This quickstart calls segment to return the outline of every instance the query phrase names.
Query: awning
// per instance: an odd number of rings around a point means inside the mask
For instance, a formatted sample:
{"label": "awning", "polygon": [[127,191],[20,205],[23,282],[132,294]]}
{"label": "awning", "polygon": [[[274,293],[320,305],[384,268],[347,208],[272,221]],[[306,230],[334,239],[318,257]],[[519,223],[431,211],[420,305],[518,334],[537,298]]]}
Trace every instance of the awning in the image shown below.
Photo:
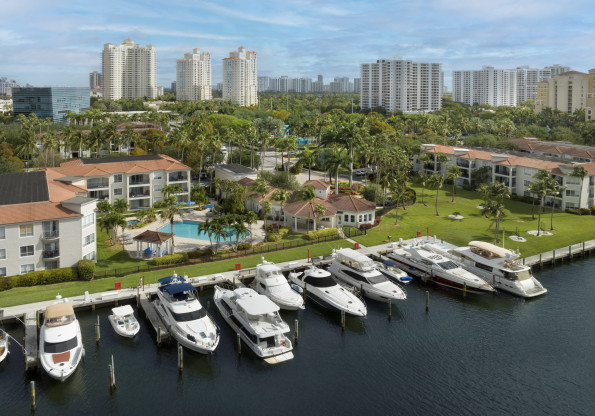
{"label": "awning", "polygon": [[176,276],[170,276],[159,279],[158,282],[163,285],[169,284],[175,281],[184,282],[185,282],[185,278],[181,276]]}
{"label": "awning", "polygon": [[175,295],[181,293],[189,291],[193,291],[196,289],[195,288],[192,284],[188,283],[177,283],[169,285],[163,287],[163,290],[171,295]]}

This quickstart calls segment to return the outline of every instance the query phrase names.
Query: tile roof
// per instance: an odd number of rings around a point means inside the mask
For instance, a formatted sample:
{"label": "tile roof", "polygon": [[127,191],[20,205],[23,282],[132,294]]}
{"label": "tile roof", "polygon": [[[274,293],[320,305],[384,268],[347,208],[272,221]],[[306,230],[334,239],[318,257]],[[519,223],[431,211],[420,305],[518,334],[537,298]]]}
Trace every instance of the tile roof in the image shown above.
{"label": "tile roof", "polygon": [[255,182],[255,180],[247,177],[245,177],[243,178],[237,182],[239,184],[243,186],[248,187],[253,183]]}
{"label": "tile roof", "polygon": [[305,182],[302,186],[303,187],[310,185],[314,186],[315,189],[328,189],[330,188],[330,184],[331,183],[320,180],[310,180]]}
{"label": "tile roof", "polygon": [[159,155],[159,159],[147,160],[125,160],[129,158],[105,158],[108,159],[117,159],[118,161],[108,163],[92,164],[86,164],[80,159],[75,160],[62,163],[59,168],[49,168],[67,176],[77,176],[82,177],[105,176],[117,173],[145,173],[160,170],[172,171],[175,170],[187,170],[192,168],[166,155]]}
{"label": "tile roof", "polygon": [[329,202],[335,207],[337,211],[341,211],[358,212],[374,210],[376,206],[375,202],[369,201],[362,198],[356,197],[352,195],[344,194],[333,194],[329,196]]}
{"label": "tile roof", "polygon": [[535,150],[546,153],[566,155],[591,159],[595,159],[595,147],[577,145],[569,143],[551,142],[541,141],[523,138],[510,139],[510,141],[518,146],[522,150]]}
{"label": "tile roof", "polygon": [[176,234],[155,231],[147,230],[142,233],[134,237],[133,240],[147,242],[162,243],[172,238]]}
{"label": "tile roof", "polygon": [[312,208],[315,208],[317,204],[322,204],[326,209],[325,215],[334,215],[337,213],[337,209],[327,200],[316,198],[311,207],[309,201],[296,201],[286,204],[283,208],[284,211],[287,212],[296,217],[307,217],[314,218],[315,216]]}

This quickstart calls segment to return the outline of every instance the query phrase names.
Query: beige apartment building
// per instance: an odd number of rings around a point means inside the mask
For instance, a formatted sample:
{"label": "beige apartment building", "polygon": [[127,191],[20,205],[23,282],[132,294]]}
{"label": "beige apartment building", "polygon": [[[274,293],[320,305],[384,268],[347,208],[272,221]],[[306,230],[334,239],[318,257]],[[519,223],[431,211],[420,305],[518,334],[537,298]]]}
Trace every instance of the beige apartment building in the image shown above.
{"label": "beige apartment building", "polygon": [[223,100],[231,102],[240,106],[250,106],[258,104],[257,87],[258,89],[257,62],[257,53],[253,51],[246,51],[246,48],[242,46],[236,51],[229,52],[229,57],[223,59]]}
{"label": "beige apartment building", "polygon": [[540,112],[547,107],[572,114],[575,110],[584,108],[595,107],[595,69],[590,69],[588,74],[576,71],[571,71],[560,74],[544,82],[537,84],[537,97],[535,111]]}
{"label": "beige apartment building", "polygon": [[212,100],[211,62],[211,54],[207,52],[201,52],[197,47],[190,53],[184,54],[184,58],[178,60],[176,64],[176,100],[189,101]]}

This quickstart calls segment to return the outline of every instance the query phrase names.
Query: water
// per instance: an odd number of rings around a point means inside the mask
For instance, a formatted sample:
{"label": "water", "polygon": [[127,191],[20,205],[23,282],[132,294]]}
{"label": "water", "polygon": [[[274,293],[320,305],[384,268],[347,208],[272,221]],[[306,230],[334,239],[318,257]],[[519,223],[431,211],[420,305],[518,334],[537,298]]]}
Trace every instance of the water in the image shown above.
{"label": "water", "polygon": [[[199,222],[183,220],[174,222],[173,232],[176,236],[181,237],[203,240],[209,240],[208,234],[203,231],[199,232],[198,228]],[[226,236],[222,237],[221,241],[235,241],[235,232],[230,230]],[[166,224],[159,228],[158,231],[167,233],[171,232],[171,228],[170,224]]]}
{"label": "water", "polygon": [[[211,300],[211,311],[222,328],[222,339],[215,354],[208,357],[184,351],[184,375],[178,376],[175,345],[156,348],[153,334],[144,321],[136,340],[117,337],[107,322],[108,308],[79,313],[87,356],[74,375],[64,383],[55,382],[44,374],[36,375],[39,415],[94,414],[200,414],[318,415],[329,414],[361,415],[384,414],[433,415],[595,415],[595,357],[592,352],[595,342],[593,298],[595,291],[595,257],[535,273],[549,291],[543,298],[525,300],[501,293],[463,299],[460,294],[415,282],[407,287],[409,300],[393,305],[392,322],[388,320],[387,305],[368,301],[369,316],[365,319],[348,317],[345,333],[341,332],[339,315],[318,308],[309,300],[305,311],[281,313],[293,329],[295,319],[299,319],[299,343],[294,350],[295,359],[272,367],[257,359],[244,345],[242,358],[237,357],[235,335],[219,315]],[[24,376],[22,355],[14,347],[9,361],[0,367],[0,415],[29,415],[28,379]],[[115,359],[117,390],[112,396],[109,391],[108,369],[111,353]],[[95,345],[93,325],[100,315],[102,335],[99,347]],[[23,328],[8,328],[17,339],[23,339]],[[430,313],[425,313],[425,290],[430,290]],[[213,295],[211,290],[200,294],[203,305]]]}
{"label": "water", "polygon": [[128,226],[133,226],[139,223],[141,221],[135,220],[128,220],[127,223]]}

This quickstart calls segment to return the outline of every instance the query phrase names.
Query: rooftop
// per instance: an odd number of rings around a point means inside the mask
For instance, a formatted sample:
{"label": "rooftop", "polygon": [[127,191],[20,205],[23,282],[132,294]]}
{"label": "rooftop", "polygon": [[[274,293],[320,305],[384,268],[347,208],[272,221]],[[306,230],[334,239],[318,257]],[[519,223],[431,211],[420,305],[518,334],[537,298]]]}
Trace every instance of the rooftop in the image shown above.
{"label": "rooftop", "polygon": [[0,205],[10,205],[50,201],[48,185],[46,178],[46,173],[43,171],[37,171],[35,172],[24,172],[5,174],[0,175]]}
{"label": "rooftop", "polygon": [[148,154],[146,155],[127,156],[117,157],[91,158],[85,158],[81,159],[82,164],[85,165],[101,164],[110,163],[126,162],[147,161],[160,160],[164,158],[160,155]]}

